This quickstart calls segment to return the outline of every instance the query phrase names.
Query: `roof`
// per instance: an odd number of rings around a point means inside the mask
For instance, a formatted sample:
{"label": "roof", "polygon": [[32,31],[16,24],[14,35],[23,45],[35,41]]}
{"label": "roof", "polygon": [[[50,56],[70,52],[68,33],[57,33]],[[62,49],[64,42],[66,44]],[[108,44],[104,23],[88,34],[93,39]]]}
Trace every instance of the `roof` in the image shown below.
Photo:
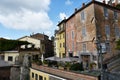
{"label": "roof", "polygon": [[[18,39],[18,40],[22,39],[26,37],[35,39],[37,39],[29,36],[24,36]],[[39,40],[38,38],[37,40]]]}
{"label": "roof", "polygon": [[117,8],[113,6],[100,2],[93,0],[87,4],[83,6],[77,10],[67,19],[65,20],[67,21],[73,17],[73,16],[87,7],[92,4],[96,4],[107,7],[113,9],[120,11],[120,9]]}
{"label": "roof", "polygon": [[64,22],[66,22],[66,19],[62,20],[61,22],[59,22],[57,26],[58,26]]}
{"label": "roof", "polygon": [[9,67],[13,65],[11,64],[6,61],[0,60],[0,67]]}

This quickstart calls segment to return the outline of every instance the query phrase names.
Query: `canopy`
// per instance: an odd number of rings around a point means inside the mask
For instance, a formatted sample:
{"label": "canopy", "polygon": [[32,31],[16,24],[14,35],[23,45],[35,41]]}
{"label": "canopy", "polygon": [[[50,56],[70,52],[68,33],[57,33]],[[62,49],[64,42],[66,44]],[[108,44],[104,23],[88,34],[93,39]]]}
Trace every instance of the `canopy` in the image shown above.
{"label": "canopy", "polygon": [[51,57],[45,58],[45,60],[56,61],[60,61],[60,58],[55,56]]}
{"label": "canopy", "polygon": [[78,61],[79,59],[80,58],[69,57],[65,57],[67,58],[62,58],[61,61],[68,62]]}

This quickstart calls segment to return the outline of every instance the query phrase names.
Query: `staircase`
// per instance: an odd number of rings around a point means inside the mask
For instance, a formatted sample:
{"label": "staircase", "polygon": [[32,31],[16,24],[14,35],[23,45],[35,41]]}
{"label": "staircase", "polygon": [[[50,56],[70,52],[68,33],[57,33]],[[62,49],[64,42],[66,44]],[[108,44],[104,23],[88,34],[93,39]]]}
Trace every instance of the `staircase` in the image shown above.
{"label": "staircase", "polygon": [[113,72],[120,72],[120,53],[115,56],[105,61],[106,63],[107,61],[107,65],[108,71]]}

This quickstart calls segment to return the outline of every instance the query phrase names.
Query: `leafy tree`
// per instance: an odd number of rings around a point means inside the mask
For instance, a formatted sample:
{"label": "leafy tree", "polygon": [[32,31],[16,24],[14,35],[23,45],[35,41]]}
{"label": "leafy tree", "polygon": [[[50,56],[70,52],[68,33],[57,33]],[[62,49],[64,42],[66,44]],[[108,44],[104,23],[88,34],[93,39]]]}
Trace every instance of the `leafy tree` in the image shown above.
{"label": "leafy tree", "polygon": [[72,64],[70,68],[70,70],[79,71],[83,71],[84,69],[83,68],[83,64],[81,63],[74,63],[76,64]]}
{"label": "leafy tree", "polygon": [[119,4],[115,6],[117,7],[116,8],[120,9],[120,4]]}
{"label": "leafy tree", "polygon": [[120,40],[119,40],[115,43],[117,43],[116,49],[119,50],[120,50]]}
{"label": "leafy tree", "polygon": [[24,41],[13,40],[1,39],[0,40],[0,51],[4,51],[16,49],[17,48],[21,45],[30,44],[28,42]]}

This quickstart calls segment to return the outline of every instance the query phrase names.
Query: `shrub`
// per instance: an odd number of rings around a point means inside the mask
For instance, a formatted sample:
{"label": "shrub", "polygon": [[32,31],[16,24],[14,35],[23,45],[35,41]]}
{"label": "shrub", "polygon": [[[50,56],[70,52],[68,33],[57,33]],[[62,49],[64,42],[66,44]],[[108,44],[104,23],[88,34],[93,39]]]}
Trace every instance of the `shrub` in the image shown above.
{"label": "shrub", "polygon": [[83,71],[84,70],[83,67],[82,63],[74,63],[76,64],[72,64],[70,68],[70,70],[79,71]]}

